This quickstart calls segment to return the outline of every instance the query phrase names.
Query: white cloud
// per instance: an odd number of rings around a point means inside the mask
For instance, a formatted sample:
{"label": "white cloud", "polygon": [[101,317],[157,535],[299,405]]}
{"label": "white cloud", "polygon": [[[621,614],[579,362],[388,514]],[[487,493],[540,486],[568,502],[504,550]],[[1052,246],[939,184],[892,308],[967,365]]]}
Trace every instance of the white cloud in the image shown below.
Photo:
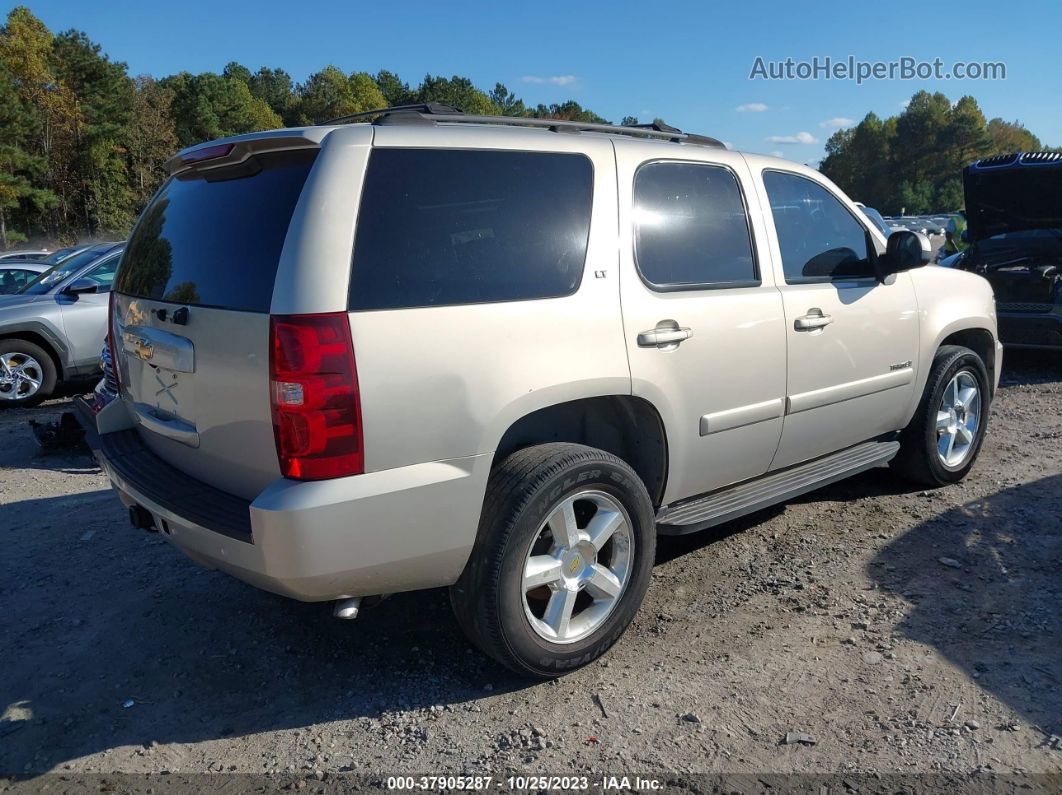
{"label": "white cloud", "polygon": [[901,109],[906,109],[909,105],[910,104],[910,100],[904,100],[899,103],[899,107],[903,108]]}
{"label": "white cloud", "polygon": [[794,135],[779,135],[769,136],[766,140],[769,142],[779,144],[815,144],[820,141],[807,131],[802,131]]}
{"label": "white cloud", "polygon": [[755,102],[753,103],[748,103],[739,105],[735,108],[737,112],[764,112],[768,110],[768,106],[763,103]]}
{"label": "white cloud", "polygon": [[855,123],[854,120],[846,117],[837,117],[825,120],[819,123],[820,128],[829,129],[839,129],[849,127]]}
{"label": "white cloud", "polygon": [[523,83],[542,84],[550,84],[562,86],[569,85],[577,81],[577,77],[573,75],[547,76],[545,77],[540,76],[527,75],[520,78]]}

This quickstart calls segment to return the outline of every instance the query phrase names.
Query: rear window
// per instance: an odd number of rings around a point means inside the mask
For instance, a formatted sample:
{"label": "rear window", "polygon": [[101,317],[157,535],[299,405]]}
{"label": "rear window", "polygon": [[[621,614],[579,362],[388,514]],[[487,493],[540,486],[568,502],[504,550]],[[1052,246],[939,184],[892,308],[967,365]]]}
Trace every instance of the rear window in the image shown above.
{"label": "rear window", "polygon": [[177,303],[268,313],[283,242],[299,196],[316,155],[316,149],[259,154],[238,165],[180,174],[170,179],[142,215],[130,239],[115,282],[115,289],[124,294]]}
{"label": "rear window", "polygon": [[353,257],[349,304],[352,311],[538,299],[569,295],[579,287],[587,248],[593,189],[592,163],[582,154],[474,150],[378,149],[370,157],[361,201]]}

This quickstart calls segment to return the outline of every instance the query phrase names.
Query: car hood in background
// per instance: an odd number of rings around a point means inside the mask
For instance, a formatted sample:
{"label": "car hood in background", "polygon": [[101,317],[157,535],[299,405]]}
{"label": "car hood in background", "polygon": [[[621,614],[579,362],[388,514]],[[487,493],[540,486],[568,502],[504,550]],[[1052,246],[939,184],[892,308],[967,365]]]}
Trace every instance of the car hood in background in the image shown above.
{"label": "car hood in background", "polygon": [[1062,152],[1038,152],[995,156],[981,160],[964,169],[963,174],[966,213],[968,224],[968,240],[973,243],[1001,234],[1046,229],[1062,229]]}

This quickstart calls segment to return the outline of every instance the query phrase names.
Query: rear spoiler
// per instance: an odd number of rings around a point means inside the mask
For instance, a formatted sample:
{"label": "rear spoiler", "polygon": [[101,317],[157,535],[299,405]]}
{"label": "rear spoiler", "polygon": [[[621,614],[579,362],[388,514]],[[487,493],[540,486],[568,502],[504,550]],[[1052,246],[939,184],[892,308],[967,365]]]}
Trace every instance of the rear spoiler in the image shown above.
{"label": "rear spoiler", "polygon": [[183,149],[165,163],[165,167],[171,176],[193,168],[212,168],[218,166],[237,164],[256,154],[269,151],[318,148],[325,137],[331,132],[330,128],[307,127],[274,130],[227,137],[207,142]]}

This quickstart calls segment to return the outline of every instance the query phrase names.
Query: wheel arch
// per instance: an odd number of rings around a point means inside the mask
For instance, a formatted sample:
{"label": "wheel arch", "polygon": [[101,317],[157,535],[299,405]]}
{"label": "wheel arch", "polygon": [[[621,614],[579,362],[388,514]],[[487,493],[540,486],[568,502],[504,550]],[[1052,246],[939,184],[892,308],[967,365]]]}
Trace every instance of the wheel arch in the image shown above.
{"label": "wheel arch", "polygon": [[956,345],[966,347],[978,354],[984,363],[989,375],[990,387],[994,395],[995,386],[996,360],[996,351],[995,338],[990,330],[980,327],[969,327],[952,332],[942,339],[936,347],[936,351],[946,345]]}
{"label": "wheel arch", "polygon": [[57,340],[43,328],[28,325],[19,327],[6,327],[0,331],[0,340],[13,339],[21,339],[36,344],[48,353],[54,364],[58,381],[64,381],[66,375],[64,362],[65,350]]}
{"label": "wheel arch", "polygon": [[655,506],[659,506],[666,485],[668,468],[668,448],[665,428],[660,414],[648,400],[628,395],[604,395],[571,400],[536,409],[513,421],[500,438],[494,457],[495,466],[518,449],[550,442],[566,442],[582,444],[609,452],[627,463],[641,478]]}

